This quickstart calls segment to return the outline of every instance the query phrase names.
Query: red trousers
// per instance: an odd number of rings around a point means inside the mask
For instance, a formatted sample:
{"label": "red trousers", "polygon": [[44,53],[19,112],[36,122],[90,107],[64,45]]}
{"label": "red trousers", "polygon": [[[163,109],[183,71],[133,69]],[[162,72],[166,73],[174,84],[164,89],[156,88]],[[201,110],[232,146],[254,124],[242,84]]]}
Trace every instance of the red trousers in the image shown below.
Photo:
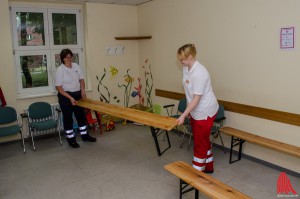
{"label": "red trousers", "polygon": [[191,117],[191,126],[194,138],[194,150],[193,167],[201,171],[211,171],[214,169],[213,164],[213,154],[212,154],[210,138],[211,131],[216,115],[212,116],[214,117],[208,117],[207,119],[203,120],[196,120]]}

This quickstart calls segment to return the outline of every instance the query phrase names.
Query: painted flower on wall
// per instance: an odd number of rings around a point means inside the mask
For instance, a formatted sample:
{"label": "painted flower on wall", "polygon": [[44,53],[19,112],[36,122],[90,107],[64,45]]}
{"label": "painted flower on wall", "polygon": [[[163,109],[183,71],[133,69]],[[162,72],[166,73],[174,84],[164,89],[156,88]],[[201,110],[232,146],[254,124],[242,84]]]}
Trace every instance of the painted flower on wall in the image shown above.
{"label": "painted flower on wall", "polygon": [[127,73],[124,77],[124,81],[128,84],[121,84],[123,85],[118,84],[118,87],[124,87],[125,91],[124,89],[124,107],[128,107],[129,103],[130,95],[132,86],[134,79],[134,78],[129,75],[129,70],[131,69],[127,69]]}

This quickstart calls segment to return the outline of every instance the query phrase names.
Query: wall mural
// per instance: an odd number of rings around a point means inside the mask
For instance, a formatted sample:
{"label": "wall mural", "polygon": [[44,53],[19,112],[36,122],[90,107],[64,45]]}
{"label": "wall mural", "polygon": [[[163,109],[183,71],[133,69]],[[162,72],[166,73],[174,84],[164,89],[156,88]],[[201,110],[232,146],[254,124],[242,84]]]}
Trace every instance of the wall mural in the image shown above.
{"label": "wall mural", "polygon": [[[153,106],[152,101],[151,95],[153,87],[153,78],[151,70],[151,65],[147,59],[146,59],[142,68],[144,74],[145,90],[145,96],[143,96],[142,91],[142,78],[138,77],[137,79],[138,81],[134,91],[132,91],[132,87],[134,82],[134,78],[130,74],[130,69],[127,69],[126,73],[123,77],[123,82],[117,84],[118,87],[124,89],[123,96],[123,103],[124,107],[129,107],[130,97],[138,97],[138,103],[130,107],[145,111],[151,111]],[[112,85],[109,86],[104,84],[104,80],[107,75],[107,70],[108,69],[104,68],[104,72],[102,76],[95,76],[98,82],[97,89],[99,93],[100,97],[99,98],[101,102],[109,103],[113,102],[120,103],[120,98],[116,95],[111,99],[112,94],[109,89]],[[114,79],[119,73],[117,68],[113,66],[110,66],[110,80]],[[144,104],[146,98],[146,106]]]}
{"label": "wall mural", "polygon": [[134,89],[137,91],[133,91],[131,94],[132,97],[134,97],[138,96],[139,100],[139,106],[143,106],[144,104],[144,96],[142,96],[142,92],[140,91],[142,91],[141,78],[138,78],[138,87],[134,87]]}
{"label": "wall mural", "polygon": [[129,70],[131,69],[127,69],[127,73],[124,77],[124,81],[127,83],[123,84],[118,84],[118,86],[119,88],[124,87],[124,107],[128,107],[128,105],[129,103],[131,90],[134,79],[133,77],[129,75]]}
{"label": "wall mural", "polygon": [[144,73],[146,84],[145,91],[146,101],[146,105],[147,107],[151,107],[152,109],[153,105],[151,95],[153,87],[153,78],[151,68],[151,64],[150,64],[148,59],[147,58],[144,62],[144,65],[141,67],[145,70]]}
{"label": "wall mural", "polygon": [[[106,70],[104,67],[104,72],[101,78],[100,79],[97,75],[96,78],[98,82],[97,90],[100,95],[100,97],[99,97],[101,102],[110,103],[111,101],[111,95],[109,90],[107,86],[105,86],[102,82],[104,79],[106,75]],[[111,71],[110,69],[111,75],[111,79],[115,77],[118,73],[118,71],[115,67],[111,66],[110,65]],[[120,101],[117,96],[114,96],[113,98],[118,104]]]}

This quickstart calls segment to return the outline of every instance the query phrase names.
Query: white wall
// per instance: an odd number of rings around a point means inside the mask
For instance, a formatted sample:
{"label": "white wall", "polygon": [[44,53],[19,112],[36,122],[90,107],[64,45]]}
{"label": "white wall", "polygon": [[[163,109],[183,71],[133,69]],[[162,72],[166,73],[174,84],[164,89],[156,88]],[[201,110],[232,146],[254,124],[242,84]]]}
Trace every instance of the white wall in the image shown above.
{"label": "white wall", "polygon": [[[218,99],[293,113],[300,114],[300,92],[297,92],[297,87],[300,83],[299,51],[298,47],[300,32],[298,31],[300,14],[298,11],[300,7],[300,2],[295,0],[284,1],[274,0],[258,1],[260,0],[249,1],[231,0],[227,1],[209,0],[191,0],[187,1],[175,0],[153,1],[138,7],[138,25],[140,35],[153,35],[151,43],[141,43],[139,47],[140,57],[140,64],[146,56],[153,61],[154,80],[155,88],[183,93],[181,82],[181,67],[176,59],[177,49],[185,43],[194,43],[197,47],[199,61],[206,66],[211,76],[214,91]],[[226,125],[298,146],[300,138],[299,127],[242,115],[234,113],[226,112],[227,119]],[[246,143],[244,152],[250,155],[275,164],[300,172],[299,159]],[[280,27],[296,26],[296,48],[292,51],[283,51],[279,49]],[[169,99],[155,97],[156,103],[166,104]],[[225,146],[229,146],[228,138]]]}
{"label": "white wall", "polygon": [[[95,99],[99,99],[99,94],[97,90],[98,81],[97,81],[96,76],[101,77],[104,72],[104,68],[108,69],[103,83],[108,87],[112,95],[117,95],[121,101],[119,105],[123,105],[123,99],[124,87],[120,88],[117,85],[125,83],[124,79],[127,69],[130,69],[129,73],[134,79],[133,86],[137,86],[137,80],[139,67],[138,62],[138,45],[137,41],[123,41],[115,40],[115,37],[120,36],[133,36],[137,35],[137,7],[133,6],[127,6],[103,4],[91,3],[86,3],[86,53],[88,72],[92,85],[93,92],[88,93],[88,97]],[[123,55],[105,56],[105,49],[109,46],[125,46],[125,51]],[[110,70],[110,66],[114,66],[118,69],[118,73],[115,78],[111,78]],[[137,99],[131,98],[130,103],[131,105],[137,103]],[[115,103],[115,101],[111,101],[111,103]]]}

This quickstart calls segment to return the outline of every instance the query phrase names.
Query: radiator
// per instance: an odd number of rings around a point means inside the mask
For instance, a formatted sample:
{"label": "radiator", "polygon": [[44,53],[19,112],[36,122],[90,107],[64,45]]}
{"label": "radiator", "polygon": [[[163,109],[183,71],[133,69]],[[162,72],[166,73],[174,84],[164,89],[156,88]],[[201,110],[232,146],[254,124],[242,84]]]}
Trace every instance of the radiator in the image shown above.
{"label": "radiator", "polygon": [[[57,112],[56,109],[59,109],[60,111],[60,105],[58,103],[52,104],[51,105],[51,106],[54,112],[55,116],[56,119],[59,115],[60,122],[59,120],[60,128],[62,130],[64,130],[63,121],[63,119],[62,112]],[[73,119],[73,128],[76,128],[74,129],[78,128],[77,122],[74,114],[72,115]]]}
{"label": "radiator", "polygon": [[54,112],[55,118],[59,118],[59,122],[60,130],[62,131],[64,129],[63,126],[63,121],[62,112],[59,112],[55,110],[57,109],[61,110],[60,107],[61,106],[57,103],[54,104],[51,104],[52,109]]}
{"label": "radiator", "polygon": [[55,118],[59,118],[59,121],[60,129],[63,130],[62,114],[62,112],[60,112],[56,111],[56,109],[60,110],[60,105],[57,103],[53,104],[51,104],[52,110],[54,112]]}

